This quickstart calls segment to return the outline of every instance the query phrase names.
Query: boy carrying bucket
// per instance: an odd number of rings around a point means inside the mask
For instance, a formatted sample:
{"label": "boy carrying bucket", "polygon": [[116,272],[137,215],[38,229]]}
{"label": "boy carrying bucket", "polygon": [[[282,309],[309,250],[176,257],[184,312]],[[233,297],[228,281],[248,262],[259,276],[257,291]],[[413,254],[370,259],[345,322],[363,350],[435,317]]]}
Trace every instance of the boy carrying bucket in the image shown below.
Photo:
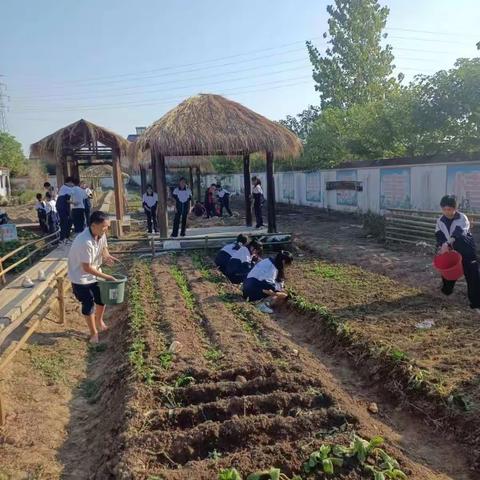
{"label": "boy carrying bucket", "polygon": [[77,235],[70,249],[68,257],[68,277],[72,283],[72,290],[75,297],[82,304],[82,313],[85,317],[90,333],[90,343],[98,343],[98,333],[108,329],[103,320],[105,306],[102,302],[97,279],[99,278],[109,281],[114,281],[115,277],[101,272],[101,266],[103,262],[108,265],[112,265],[117,259],[109,254],[106,235],[110,222],[108,215],[101,211],[95,211],[90,218],[90,226]]}
{"label": "boy carrying bucket", "polygon": [[[480,276],[477,256],[475,242],[470,230],[470,223],[467,216],[457,210],[457,205],[456,198],[451,195],[446,195],[441,200],[440,204],[443,214],[437,221],[435,234],[440,255],[452,249],[458,252],[462,257],[463,268],[468,291],[468,296],[470,303],[470,307],[474,309],[480,314]],[[450,295],[453,291],[456,281],[442,278],[443,283],[441,291],[446,295]]]}

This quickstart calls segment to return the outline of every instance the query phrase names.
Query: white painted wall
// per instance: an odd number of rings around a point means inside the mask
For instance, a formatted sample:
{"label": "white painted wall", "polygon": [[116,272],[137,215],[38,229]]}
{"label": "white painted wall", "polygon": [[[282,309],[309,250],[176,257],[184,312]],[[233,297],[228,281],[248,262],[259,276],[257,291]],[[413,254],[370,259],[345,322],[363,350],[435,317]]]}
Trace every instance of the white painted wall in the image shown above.
{"label": "white painted wall", "polygon": [[[480,173],[480,163],[444,163],[424,165],[360,168],[347,170],[356,170],[356,178],[363,184],[363,191],[357,193],[357,206],[342,205],[337,202],[337,190],[326,191],[326,182],[339,180],[339,173],[346,169],[321,170],[312,173],[320,174],[321,201],[307,201],[307,176],[310,172],[280,172],[275,174],[276,201],[280,202],[346,211],[354,211],[382,213],[381,196],[389,188],[388,183],[396,173],[404,175],[404,180],[402,194],[408,194],[412,208],[418,210],[438,210],[439,200],[444,194],[457,192],[447,192],[447,173],[448,167],[475,167]],[[235,174],[226,179],[222,183],[231,187],[239,194],[243,193],[243,174]],[[293,175],[294,198],[286,198],[284,193]],[[216,183],[220,176],[208,175],[203,181],[204,185]],[[251,173],[260,177],[266,197],[267,193],[266,174]]]}

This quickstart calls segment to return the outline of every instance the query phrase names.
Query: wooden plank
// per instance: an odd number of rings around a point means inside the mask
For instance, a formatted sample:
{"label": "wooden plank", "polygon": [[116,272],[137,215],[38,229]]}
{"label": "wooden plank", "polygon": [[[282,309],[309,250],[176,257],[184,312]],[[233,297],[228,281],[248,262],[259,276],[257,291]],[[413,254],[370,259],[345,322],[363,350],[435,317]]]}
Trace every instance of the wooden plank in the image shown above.
{"label": "wooden plank", "polygon": [[267,187],[267,204],[268,226],[268,232],[272,233],[277,231],[276,223],[275,200],[274,160],[273,152],[267,150],[266,155],[266,165]]}
{"label": "wooden plank", "polygon": [[243,176],[244,186],[245,206],[246,226],[251,227],[252,225],[252,218],[251,195],[251,182],[250,159],[250,155],[246,153],[243,157]]}

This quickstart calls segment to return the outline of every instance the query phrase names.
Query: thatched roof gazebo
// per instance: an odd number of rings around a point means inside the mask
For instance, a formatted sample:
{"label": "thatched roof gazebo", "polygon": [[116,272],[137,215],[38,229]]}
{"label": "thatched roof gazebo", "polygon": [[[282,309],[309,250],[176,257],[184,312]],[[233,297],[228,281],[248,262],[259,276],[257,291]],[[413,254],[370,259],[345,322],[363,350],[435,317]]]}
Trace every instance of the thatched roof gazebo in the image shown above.
{"label": "thatched roof gazebo", "polygon": [[238,103],[227,99],[219,95],[202,94],[189,98],[170,111],[146,130],[136,144],[140,151],[150,151],[152,166],[156,173],[156,185],[160,200],[158,210],[160,230],[163,237],[167,234],[165,158],[171,156],[179,156],[183,157],[217,155],[242,155],[244,162],[244,174],[246,215],[247,227],[252,225],[250,197],[251,193],[250,176],[250,153],[262,151],[266,152],[268,219],[269,232],[276,232],[274,170],[274,155],[297,158],[302,150],[301,141],[288,129],[252,111]]}
{"label": "thatched roof gazebo", "polygon": [[31,157],[39,157],[55,165],[58,186],[63,185],[65,177],[70,176],[80,178],[79,166],[105,165],[112,165],[113,171],[114,189],[117,221],[123,219],[124,214],[123,189],[121,166],[121,160],[127,159],[129,142],[121,136],[105,128],[82,119],[60,129],[35,143],[31,145]]}

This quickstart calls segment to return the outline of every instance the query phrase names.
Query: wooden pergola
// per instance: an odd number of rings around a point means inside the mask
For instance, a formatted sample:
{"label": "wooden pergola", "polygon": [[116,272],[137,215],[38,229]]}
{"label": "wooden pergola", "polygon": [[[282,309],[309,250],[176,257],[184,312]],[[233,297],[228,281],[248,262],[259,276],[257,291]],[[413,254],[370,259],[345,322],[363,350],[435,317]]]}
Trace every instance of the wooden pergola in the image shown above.
{"label": "wooden pergola", "polygon": [[88,167],[98,165],[112,165],[116,214],[117,220],[121,221],[125,215],[124,198],[124,187],[122,178],[121,161],[127,158],[129,142],[121,136],[103,127],[98,126],[81,118],[81,120],[64,127],[31,145],[31,157],[41,158],[54,165],[56,169],[57,185],[62,185],[66,177],[70,176],[80,179],[80,166]]}
{"label": "wooden pergola", "polygon": [[157,212],[161,236],[167,236],[168,225],[167,210],[166,157],[199,157],[212,155],[243,156],[243,161],[246,222],[247,226],[252,226],[251,203],[251,190],[250,153],[265,152],[266,158],[268,225],[268,232],[276,232],[274,169],[274,155],[295,158],[302,153],[302,142],[291,131],[279,124],[269,120],[236,102],[231,101],[219,95],[201,94],[189,98],[170,111],[146,130],[137,142],[137,149],[140,153],[140,162],[146,162],[145,152],[150,152],[150,158],[159,197],[159,206]]}

